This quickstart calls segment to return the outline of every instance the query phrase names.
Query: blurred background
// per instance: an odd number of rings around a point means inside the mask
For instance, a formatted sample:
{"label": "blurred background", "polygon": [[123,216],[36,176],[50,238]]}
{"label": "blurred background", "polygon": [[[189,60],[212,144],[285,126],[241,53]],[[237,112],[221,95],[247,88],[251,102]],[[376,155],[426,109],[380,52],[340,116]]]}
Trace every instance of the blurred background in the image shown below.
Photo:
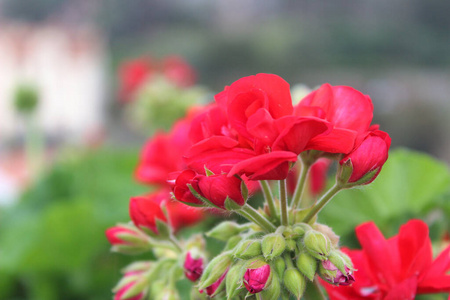
{"label": "blurred background", "polygon": [[[359,0],[320,1],[198,0],[145,1],[141,0],[0,0],[0,299],[107,299],[127,258],[109,254],[109,245],[104,237],[103,231],[117,222],[128,220],[127,204],[130,196],[142,193],[150,188],[135,183],[133,176],[141,146],[163,121],[172,120],[187,108],[181,103],[176,104],[177,112],[142,102],[134,108],[122,99],[121,88],[123,81],[120,71],[125,61],[146,57],[159,61],[172,54],[181,57],[195,70],[195,87],[189,87],[190,103],[204,103],[225,86],[241,77],[261,72],[278,74],[294,86],[300,83],[312,88],[326,82],[336,85],[349,85],[371,96],[375,107],[374,121],[392,136],[393,148],[406,147],[426,152],[448,164],[450,160],[450,32],[450,1],[434,0],[363,1]],[[145,106],[162,117],[162,122],[134,122],[134,113]],[[171,97],[177,102],[189,93],[170,90]],[[167,97],[167,90],[161,91],[150,87],[140,98],[155,92]]]}

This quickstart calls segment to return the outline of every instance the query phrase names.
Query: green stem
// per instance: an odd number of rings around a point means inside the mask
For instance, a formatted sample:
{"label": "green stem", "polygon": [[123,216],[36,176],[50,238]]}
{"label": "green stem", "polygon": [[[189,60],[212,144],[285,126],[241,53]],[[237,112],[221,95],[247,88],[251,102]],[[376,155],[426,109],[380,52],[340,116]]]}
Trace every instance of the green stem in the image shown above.
{"label": "green stem", "polygon": [[287,209],[288,210],[287,198],[286,185],[286,180],[284,179],[279,181],[280,200],[281,214],[281,224],[285,226],[288,226],[289,222],[288,215]]}
{"label": "green stem", "polygon": [[316,289],[317,293],[321,298],[323,300],[327,300],[327,299],[321,287],[317,278],[317,276],[313,282],[314,284],[314,288]]}
{"label": "green stem", "polygon": [[300,159],[301,169],[297,183],[297,184],[293,197],[291,209],[295,209],[299,207],[302,197],[303,192],[307,177],[311,165],[307,163],[302,159]]}
{"label": "green stem", "polygon": [[246,203],[244,206],[242,206],[241,210],[236,210],[236,212],[240,214],[256,224],[266,231],[269,232],[274,232],[276,229],[275,225],[273,224],[266,218],[262,215],[255,209]]}
{"label": "green stem", "polygon": [[171,234],[170,233],[169,240],[172,243],[179,253],[183,252],[182,251],[182,248],[178,240]]}
{"label": "green stem", "polygon": [[312,208],[305,218],[304,218],[302,222],[307,223],[311,221],[320,211],[333,197],[336,193],[337,194],[342,188],[341,184],[335,183],[318,201]]}
{"label": "green stem", "polygon": [[274,200],[269,184],[266,180],[261,180],[260,183],[263,193],[265,201],[267,202],[271,217],[276,218],[277,216],[277,212]]}

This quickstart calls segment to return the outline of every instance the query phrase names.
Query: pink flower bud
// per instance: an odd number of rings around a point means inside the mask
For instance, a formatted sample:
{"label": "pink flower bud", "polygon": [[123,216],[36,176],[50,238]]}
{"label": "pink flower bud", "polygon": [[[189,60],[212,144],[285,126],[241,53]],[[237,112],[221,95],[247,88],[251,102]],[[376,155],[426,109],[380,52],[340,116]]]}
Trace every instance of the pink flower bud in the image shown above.
{"label": "pink flower bud", "polygon": [[118,235],[127,235],[134,236],[138,238],[140,237],[140,234],[130,229],[124,227],[119,226],[113,227],[106,229],[105,234],[107,238],[111,245],[115,246],[116,245],[125,245],[130,244],[130,243],[120,238]]}
{"label": "pink flower bud", "polygon": [[209,286],[204,290],[200,290],[200,293],[202,293],[205,291],[208,296],[210,296],[214,295],[221,284],[225,278],[228,272],[228,268],[219,279],[215,282]]}
{"label": "pink flower bud", "polygon": [[256,269],[247,269],[244,275],[244,284],[247,290],[252,294],[258,293],[262,291],[265,287],[268,280],[271,272],[270,265],[267,264]]}
{"label": "pink flower bud", "polygon": [[191,254],[189,251],[186,256],[185,262],[184,265],[184,273],[186,277],[190,280],[194,282],[198,280],[201,276],[203,272],[204,267],[203,260],[202,258],[198,258],[196,259],[192,258]]}
{"label": "pink flower bud", "polygon": [[[114,300],[140,300],[144,298],[146,294],[145,287],[146,286],[142,286],[142,288],[137,288],[136,284],[139,284],[143,279],[141,271],[132,271],[124,274],[124,276],[118,284],[113,291],[115,291]],[[132,289],[136,289],[136,291],[132,291]]]}
{"label": "pink flower bud", "polygon": [[321,262],[321,267],[322,267],[320,271],[322,278],[330,283],[337,285],[346,286],[351,285],[355,280],[353,276],[352,275],[352,271],[346,265],[345,267],[346,275],[341,272],[330,260],[326,260]]}
{"label": "pink flower bud", "polygon": [[[340,165],[350,162],[353,169],[352,173],[348,181],[350,183],[356,182],[363,180],[360,184],[367,184],[373,181],[377,177],[388,157],[388,152],[391,143],[391,139],[387,133],[379,130],[375,130],[367,133],[362,142],[340,161]],[[363,177],[367,175],[373,171],[373,175],[366,179]]]}

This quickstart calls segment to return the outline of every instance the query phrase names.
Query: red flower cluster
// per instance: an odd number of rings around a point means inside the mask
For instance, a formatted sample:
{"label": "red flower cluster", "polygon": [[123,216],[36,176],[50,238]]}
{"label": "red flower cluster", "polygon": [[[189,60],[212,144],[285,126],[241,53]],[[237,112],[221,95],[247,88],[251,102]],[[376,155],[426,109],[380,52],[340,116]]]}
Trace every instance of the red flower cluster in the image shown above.
{"label": "red flower cluster", "polygon": [[364,299],[385,300],[414,299],[416,294],[422,294],[446,292],[450,292],[450,253],[450,245],[436,259],[432,259],[432,247],[428,227],[422,220],[412,220],[401,227],[398,235],[386,240],[373,222],[365,223],[356,228],[357,237],[362,246],[362,250],[352,250],[344,249],[343,251],[349,255],[357,271],[354,275],[356,281],[350,286],[342,286],[336,287],[326,283],[322,282],[326,289],[331,299],[342,299],[353,300]]}
{"label": "red flower cluster", "polygon": [[134,93],[147,81],[152,79],[152,77],[158,74],[164,76],[169,81],[182,88],[192,86],[195,82],[196,78],[196,74],[193,68],[182,58],[178,56],[173,55],[165,57],[161,62],[148,57],[138,58],[133,60],[127,61],[121,65],[119,69],[120,91],[122,101],[127,102],[132,101]]}

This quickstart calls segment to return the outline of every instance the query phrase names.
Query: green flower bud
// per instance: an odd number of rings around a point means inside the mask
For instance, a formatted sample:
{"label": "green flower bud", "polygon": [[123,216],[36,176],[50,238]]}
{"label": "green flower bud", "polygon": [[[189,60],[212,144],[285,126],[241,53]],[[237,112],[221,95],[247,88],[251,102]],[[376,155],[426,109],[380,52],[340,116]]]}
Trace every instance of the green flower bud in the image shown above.
{"label": "green flower bud", "polygon": [[199,289],[204,289],[208,287],[217,281],[227,270],[233,262],[233,255],[229,252],[224,252],[217,256],[208,264],[203,273],[200,279],[199,285]]}
{"label": "green flower bud", "polygon": [[252,257],[258,256],[262,254],[261,244],[261,240],[250,239],[249,240],[245,240],[241,242],[236,246],[235,250],[234,255],[236,258],[245,259],[254,258]]}
{"label": "green flower bud", "polygon": [[283,278],[284,272],[285,272],[286,264],[283,258],[281,257],[277,257],[272,263],[272,267],[278,275],[279,278]]}
{"label": "green flower bud", "polygon": [[306,249],[312,256],[320,260],[324,260],[328,257],[331,250],[331,242],[327,236],[322,233],[315,230],[311,230],[306,233],[303,241]]}
{"label": "green flower bud", "polygon": [[232,250],[241,242],[243,238],[239,235],[237,235],[232,237],[228,240],[228,241],[224,248],[224,251]]}
{"label": "green flower bud", "polygon": [[286,242],[286,249],[290,251],[295,251],[297,248],[296,241],[292,239],[287,239]]}
{"label": "green flower bud", "polygon": [[266,235],[263,239],[261,243],[262,252],[264,256],[267,260],[271,260],[279,256],[283,253],[286,248],[286,244],[285,239],[281,234],[274,233],[272,234]]}
{"label": "green flower bud", "polygon": [[226,277],[226,289],[227,299],[235,299],[236,295],[240,293],[240,292],[244,290],[243,284],[243,280],[244,272],[245,274],[247,268],[246,267],[247,262],[243,260],[240,260],[232,266],[229,270]]}
{"label": "green flower bud", "polygon": [[339,239],[340,239],[338,235],[336,235],[330,227],[325,225],[316,223],[313,227],[316,230],[322,233],[330,239],[332,246],[337,248],[339,243]]}
{"label": "green flower bud", "polygon": [[297,299],[301,298],[305,290],[306,286],[306,281],[304,277],[297,269],[293,268],[289,268],[285,271],[283,279],[284,285],[288,291],[292,293]]}
{"label": "green flower bud", "polygon": [[347,275],[347,270],[353,270],[353,265],[349,257],[344,253],[338,250],[332,250],[328,258],[329,261],[339,270],[345,275]]}
{"label": "green flower bud", "polygon": [[301,252],[298,256],[296,262],[297,267],[303,275],[304,275],[311,281],[313,281],[317,268],[318,263],[316,259],[306,252]]}
{"label": "green flower bud", "polygon": [[246,225],[243,226],[231,221],[224,221],[226,222],[222,222],[208,232],[207,231],[206,236],[214,238],[223,241],[227,241],[234,236],[238,235],[239,233],[248,229],[248,226]]}

